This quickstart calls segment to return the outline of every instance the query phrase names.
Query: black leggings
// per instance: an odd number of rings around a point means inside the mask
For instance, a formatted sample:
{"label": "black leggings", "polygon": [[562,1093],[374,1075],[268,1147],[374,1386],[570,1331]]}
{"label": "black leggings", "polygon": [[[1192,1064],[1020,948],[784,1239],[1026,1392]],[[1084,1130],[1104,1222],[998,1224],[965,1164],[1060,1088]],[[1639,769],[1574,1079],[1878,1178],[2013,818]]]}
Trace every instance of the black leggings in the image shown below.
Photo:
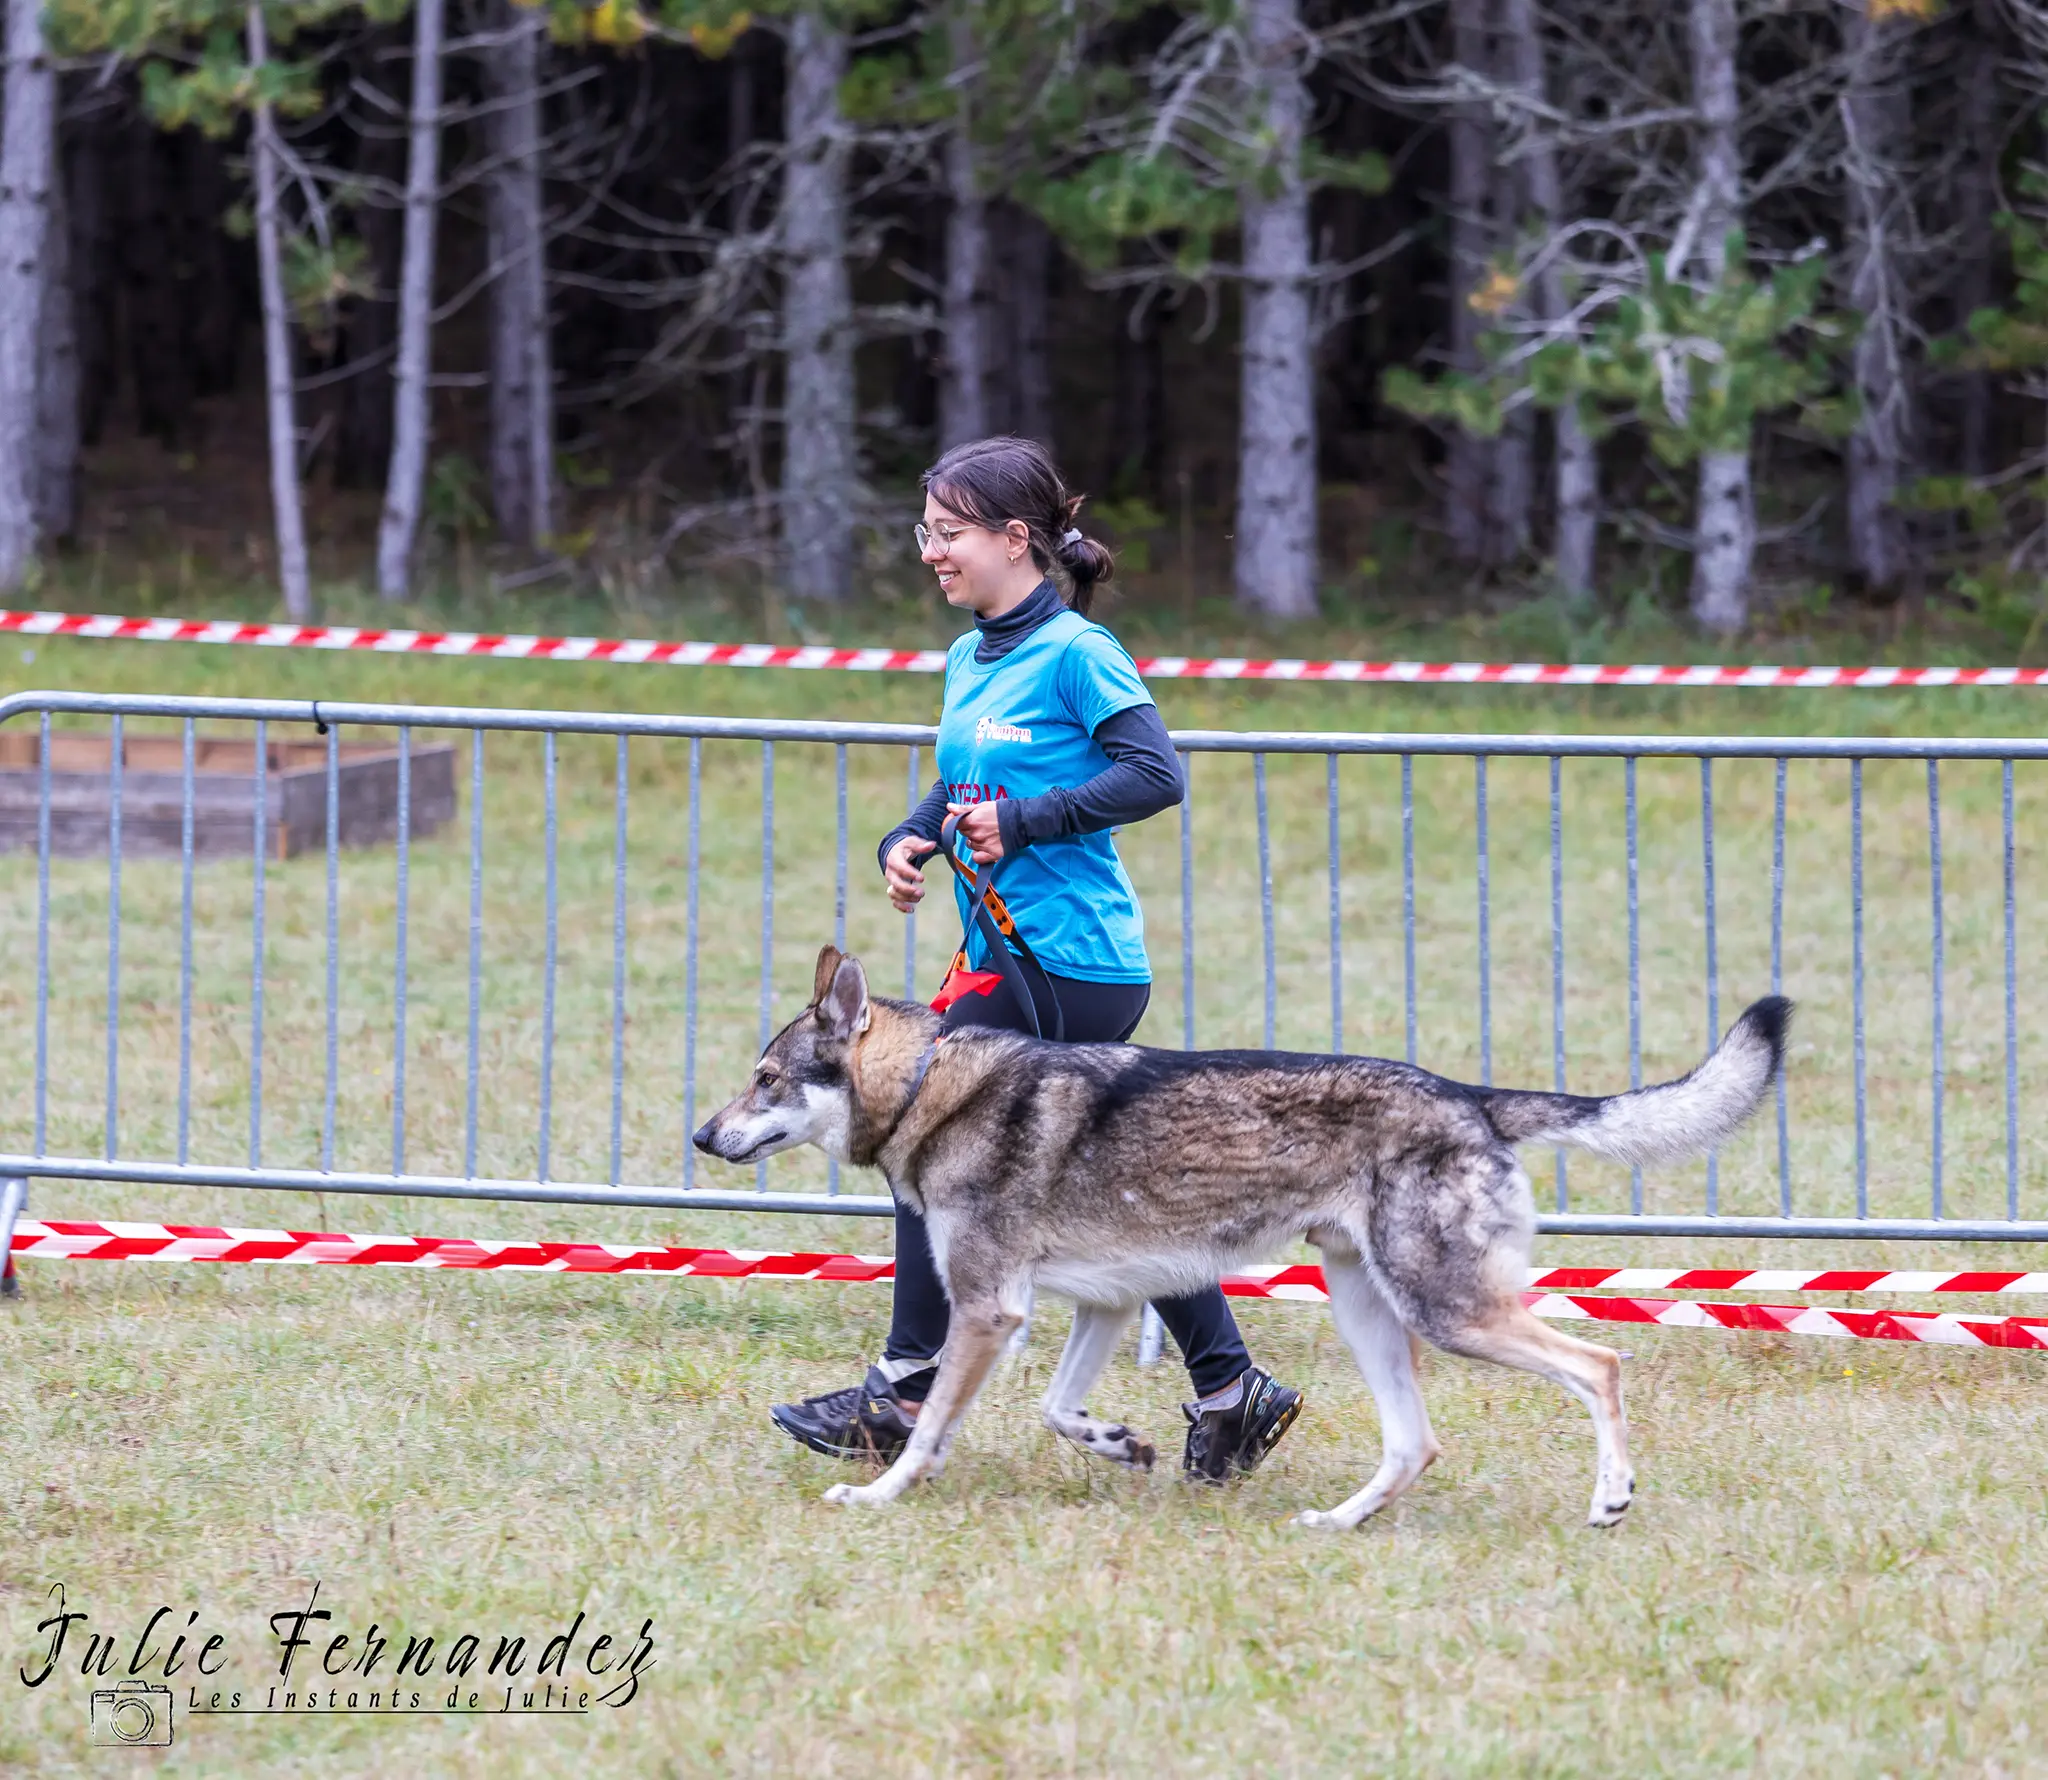
{"label": "black leggings", "polygon": [[[949,1307],[922,1215],[899,1203],[896,1210],[896,1259],[892,1321],[884,1357],[893,1361],[936,1358],[947,1338]],[[1251,1364],[1243,1339],[1219,1287],[1211,1286],[1189,1295],[1156,1301],[1154,1307],[1180,1347],[1197,1397],[1227,1389]],[[1053,976],[1068,1039],[1073,1042],[1123,1041],[1136,1029],[1149,1001],[1150,985],[1100,983]],[[969,994],[953,1004],[943,1018],[946,1032],[977,1025],[1026,1032],[1030,1028],[1007,981],[988,995]],[[902,1399],[921,1402],[933,1382],[928,1374],[907,1376],[897,1387]],[[1047,1004],[1037,1008],[1042,1031],[1054,1030],[1053,1009]],[[1034,984],[1034,1002],[1043,1000]]]}

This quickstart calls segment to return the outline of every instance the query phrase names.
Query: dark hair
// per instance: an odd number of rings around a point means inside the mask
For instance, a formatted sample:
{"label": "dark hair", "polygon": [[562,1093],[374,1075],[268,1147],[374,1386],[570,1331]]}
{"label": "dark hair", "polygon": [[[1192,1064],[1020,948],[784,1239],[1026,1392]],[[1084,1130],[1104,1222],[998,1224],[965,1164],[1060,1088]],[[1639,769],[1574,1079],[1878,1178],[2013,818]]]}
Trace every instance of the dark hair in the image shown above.
{"label": "dark hair", "polygon": [[1044,574],[1061,574],[1069,585],[1066,604],[1085,617],[1090,613],[1095,586],[1112,578],[1115,569],[1109,550],[1097,541],[1077,536],[1067,541],[1085,496],[1069,492],[1048,450],[1036,441],[1014,436],[997,436],[955,446],[944,453],[922,478],[922,486],[941,504],[971,524],[1001,531],[1014,519],[1027,525],[1032,560]]}

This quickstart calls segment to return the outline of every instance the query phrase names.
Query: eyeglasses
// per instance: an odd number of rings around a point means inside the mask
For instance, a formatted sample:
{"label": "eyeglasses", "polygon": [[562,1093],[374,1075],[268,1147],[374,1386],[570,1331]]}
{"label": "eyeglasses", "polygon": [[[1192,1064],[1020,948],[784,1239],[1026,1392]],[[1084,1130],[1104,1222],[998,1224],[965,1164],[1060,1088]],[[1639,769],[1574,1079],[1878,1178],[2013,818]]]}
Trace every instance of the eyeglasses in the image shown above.
{"label": "eyeglasses", "polygon": [[938,555],[947,556],[957,540],[966,530],[983,528],[968,526],[955,527],[952,531],[935,528],[930,528],[919,522],[913,528],[914,536],[921,556],[936,548]]}

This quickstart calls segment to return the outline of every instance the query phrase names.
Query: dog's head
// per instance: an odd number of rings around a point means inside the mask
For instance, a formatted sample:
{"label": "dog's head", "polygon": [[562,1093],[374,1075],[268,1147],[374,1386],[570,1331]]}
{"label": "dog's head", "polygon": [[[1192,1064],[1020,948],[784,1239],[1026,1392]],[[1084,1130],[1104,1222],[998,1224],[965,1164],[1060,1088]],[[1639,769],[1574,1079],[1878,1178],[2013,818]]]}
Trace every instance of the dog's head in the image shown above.
{"label": "dog's head", "polygon": [[812,1003],[768,1043],[745,1090],[693,1133],[697,1149],[732,1163],[752,1162],[811,1142],[846,1161],[855,1107],[849,1059],[874,1018],[864,971],[859,961],[827,944],[818,955]]}

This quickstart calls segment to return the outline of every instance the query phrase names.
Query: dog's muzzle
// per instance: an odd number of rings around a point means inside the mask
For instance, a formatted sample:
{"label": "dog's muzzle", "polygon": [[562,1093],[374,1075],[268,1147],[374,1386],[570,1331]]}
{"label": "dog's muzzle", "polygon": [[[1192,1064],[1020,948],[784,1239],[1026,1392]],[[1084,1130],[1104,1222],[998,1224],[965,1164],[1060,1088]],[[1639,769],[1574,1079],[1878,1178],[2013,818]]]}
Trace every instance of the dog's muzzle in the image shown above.
{"label": "dog's muzzle", "polygon": [[693,1134],[692,1140],[694,1147],[706,1154],[732,1163],[743,1163],[759,1151],[783,1139],[787,1134],[786,1130],[778,1128],[765,1134],[736,1153],[729,1151],[723,1146],[717,1120],[714,1116]]}

